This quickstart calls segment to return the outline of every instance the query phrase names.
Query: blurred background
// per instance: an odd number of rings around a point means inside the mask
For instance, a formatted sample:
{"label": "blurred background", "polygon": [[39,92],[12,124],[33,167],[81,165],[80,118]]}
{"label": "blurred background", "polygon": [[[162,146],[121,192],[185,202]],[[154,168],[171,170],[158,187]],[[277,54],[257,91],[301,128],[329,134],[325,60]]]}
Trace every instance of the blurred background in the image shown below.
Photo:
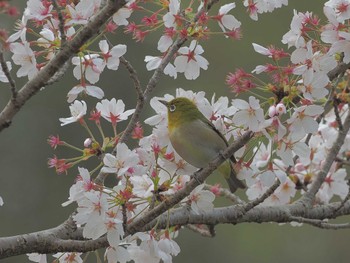
{"label": "blurred background", "polygon": [[[67,92],[79,82],[72,77],[72,70],[68,70],[60,82],[48,87],[33,97],[15,117],[11,126],[0,134],[0,193],[5,203],[0,209],[0,236],[9,236],[31,232],[53,227],[63,222],[74,209],[74,205],[62,209],[61,204],[68,199],[69,189],[73,182],[77,173],[77,169],[71,169],[67,175],[57,175],[54,170],[47,168],[47,159],[55,154],[60,157],[71,156],[75,152],[53,151],[46,142],[47,136],[60,134],[60,138],[81,148],[83,144],[85,132],[77,123],[60,128],[58,118],[70,116],[66,96]],[[177,241],[181,248],[181,252],[173,262],[199,262],[203,263],[216,262],[284,263],[305,262],[327,263],[332,262],[349,262],[349,230],[330,231],[307,226],[299,227],[282,226],[266,224],[221,225],[216,227],[217,233],[216,238],[205,238],[186,229],[181,231]],[[239,41],[233,41],[220,36],[213,37],[210,41],[202,42],[205,52],[203,56],[210,62],[209,69],[201,72],[201,76],[196,81],[188,81],[181,75],[175,80],[164,75],[152,96],[162,96],[167,93],[175,95],[175,89],[179,87],[196,91],[205,91],[209,100],[212,95],[234,97],[225,84],[225,75],[239,67],[251,72],[257,65],[267,62],[266,58],[255,53],[252,47],[252,42],[266,46],[271,44],[282,47],[281,38],[289,29],[294,9],[301,11],[311,11],[319,15],[324,20],[322,13],[323,1],[317,0],[309,1],[291,0],[289,6],[277,10],[272,13],[259,16],[259,22],[250,20],[240,0],[232,12],[242,23],[243,38]],[[125,36],[119,29],[111,40],[114,44],[128,44],[128,51],[125,57],[135,66],[144,87],[152,73],[145,70],[144,55],[158,55],[156,45],[161,32],[147,37],[143,43],[135,43],[129,36]],[[127,109],[133,108],[135,104],[135,96],[132,84],[125,69],[121,66],[117,72],[105,70],[98,85],[103,88],[108,99],[112,98],[123,99]],[[8,87],[1,82],[0,108],[5,106],[10,96]],[[10,30],[13,28],[14,20],[1,16],[0,24]],[[3,260],[4,263],[29,262],[24,255]],[[141,120],[155,114],[148,103]],[[10,1],[23,11],[26,2],[18,0]],[[97,101],[90,98],[83,98],[87,101],[89,111],[94,107]],[[21,87],[27,79],[19,79],[16,86]],[[150,128],[145,125],[145,135],[149,134]],[[92,255],[88,262],[97,262]],[[228,1],[219,1],[221,5]],[[217,4],[214,13],[219,9]],[[213,25],[219,31],[219,26]]]}

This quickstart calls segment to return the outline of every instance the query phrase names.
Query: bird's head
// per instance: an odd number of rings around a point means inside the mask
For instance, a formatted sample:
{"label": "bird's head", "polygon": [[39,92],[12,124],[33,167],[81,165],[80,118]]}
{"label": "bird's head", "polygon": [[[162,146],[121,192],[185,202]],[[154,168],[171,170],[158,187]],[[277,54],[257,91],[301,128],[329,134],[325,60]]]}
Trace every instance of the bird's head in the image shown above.
{"label": "bird's head", "polygon": [[159,100],[159,103],[160,102],[166,106],[168,111],[168,120],[169,128],[172,128],[174,126],[180,125],[188,121],[192,121],[197,119],[202,118],[202,114],[198,109],[196,105],[189,99],[184,97],[178,97],[168,102],[163,100]]}

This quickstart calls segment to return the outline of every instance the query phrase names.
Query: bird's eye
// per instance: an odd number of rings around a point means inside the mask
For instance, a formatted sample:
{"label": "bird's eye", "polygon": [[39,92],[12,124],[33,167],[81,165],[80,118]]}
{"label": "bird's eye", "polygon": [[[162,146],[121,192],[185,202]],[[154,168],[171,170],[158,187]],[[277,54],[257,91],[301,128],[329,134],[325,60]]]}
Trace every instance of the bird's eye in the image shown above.
{"label": "bird's eye", "polygon": [[170,105],[169,108],[170,111],[173,112],[175,111],[176,107],[175,105]]}

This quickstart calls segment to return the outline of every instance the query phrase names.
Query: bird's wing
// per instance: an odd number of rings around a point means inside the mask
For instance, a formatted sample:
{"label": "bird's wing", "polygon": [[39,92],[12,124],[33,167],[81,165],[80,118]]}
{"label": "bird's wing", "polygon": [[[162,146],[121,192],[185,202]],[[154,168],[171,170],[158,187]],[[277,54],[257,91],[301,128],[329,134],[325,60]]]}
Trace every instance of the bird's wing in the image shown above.
{"label": "bird's wing", "polygon": [[[228,142],[227,141],[223,134],[215,127],[213,123],[208,120],[208,119],[203,116],[204,118],[204,123],[205,123],[219,135],[225,143],[227,147],[228,146],[229,146]],[[233,163],[236,163],[237,162],[233,154],[230,158]]]}

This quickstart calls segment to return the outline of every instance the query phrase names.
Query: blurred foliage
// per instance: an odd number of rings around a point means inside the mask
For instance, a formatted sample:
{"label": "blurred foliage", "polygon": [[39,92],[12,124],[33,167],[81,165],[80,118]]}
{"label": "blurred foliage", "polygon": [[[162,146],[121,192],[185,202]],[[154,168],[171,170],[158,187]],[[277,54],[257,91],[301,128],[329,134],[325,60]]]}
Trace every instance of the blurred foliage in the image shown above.
{"label": "blurred foliage", "polygon": [[[81,147],[85,137],[85,132],[77,123],[60,128],[58,117],[69,117],[69,110],[66,102],[66,94],[77,82],[72,75],[70,69],[61,81],[45,89],[31,99],[14,119],[10,128],[3,131],[0,137],[0,165],[1,169],[0,184],[0,194],[6,204],[0,208],[1,223],[0,228],[0,237],[31,232],[53,227],[62,222],[74,209],[74,205],[63,209],[60,204],[67,200],[69,188],[74,180],[77,170],[73,169],[66,175],[56,175],[54,169],[47,169],[47,158],[55,154],[59,156],[68,156],[72,153],[59,150],[54,152],[46,142],[47,136],[59,134],[61,138]],[[281,226],[274,224],[241,224],[239,225],[222,225],[217,227],[217,236],[213,238],[205,238],[188,230],[181,231],[177,241],[181,248],[181,253],[173,262],[237,262],[266,263],[283,262],[287,263],[302,262],[314,262],[323,263],[348,261],[348,230],[333,231],[316,229],[308,226],[299,227]],[[240,1],[232,13],[242,22],[243,40],[233,41],[218,35],[213,35],[210,41],[202,42],[205,51],[203,55],[210,62],[209,69],[201,72],[201,77],[194,81],[186,81],[182,75],[175,80],[168,77],[163,77],[153,95],[162,96],[167,93],[174,94],[177,87],[198,91],[205,90],[209,99],[215,93],[219,96],[235,97],[224,84],[226,74],[238,67],[251,71],[255,66],[267,62],[266,58],[254,52],[251,43],[254,42],[265,46],[273,44],[282,48],[281,37],[288,31],[294,9],[301,11],[312,11],[324,19],[322,12],[323,1],[317,0],[310,1],[291,0],[289,5],[270,14],[260,15],[258,23],[250,20]],[[122,35],[120,29],[111,39],[112,43],[128,44],[126,58],[135,66],[144,87],[153,72],[147,72],[143,60],[146,55],[157,55],[156,45],[159,34],[149,37],[142,43],[136,43],[128,36]],[[135,101],[132,84],[127,71],[121,66],[117,72],[107,71],[102,74],[99,86],[103,88],[107,98],[117,97],[124,100],[127,109],[134,107]],[[7,86],[1,83],[0,107],[3,108],[10,96]],[[2,260],[6,263],[28,262],[25,256]],[[14,21],[0,16],[2,26],[12,29]],[[154,113],[148,105],[142,116],[143,120]],[[97,101],[89,98],[84,98],[87,102],[90,110],[94,107]],[[12,0],[13,4],[24,8],[24,1]],[[27,79],[20,79],[17,83],[19,88]],[[150,127],[146,127],[146,134],[150,133]],[[97,262],[92,255],[90,262]],[[212,177],[209,182],[216,182]]]}

